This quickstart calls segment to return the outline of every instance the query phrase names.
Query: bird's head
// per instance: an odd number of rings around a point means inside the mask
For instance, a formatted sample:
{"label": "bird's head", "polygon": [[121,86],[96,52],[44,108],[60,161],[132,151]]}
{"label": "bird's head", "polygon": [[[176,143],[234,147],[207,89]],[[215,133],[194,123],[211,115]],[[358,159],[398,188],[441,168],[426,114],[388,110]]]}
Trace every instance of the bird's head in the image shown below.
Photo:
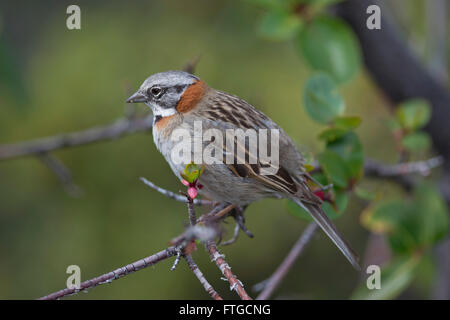
{"label": "bird's head", "polygon": [[143,83],[137,92],[127,99],[126,103],[137,103],[142,102],[151,108],[155,117],[162,118],[174,115],[178,112],[186,112],[194,107],[204,94],[207,85],[197,77],[186,72],[180,71],[168,71],[154,74],[147,78]]}

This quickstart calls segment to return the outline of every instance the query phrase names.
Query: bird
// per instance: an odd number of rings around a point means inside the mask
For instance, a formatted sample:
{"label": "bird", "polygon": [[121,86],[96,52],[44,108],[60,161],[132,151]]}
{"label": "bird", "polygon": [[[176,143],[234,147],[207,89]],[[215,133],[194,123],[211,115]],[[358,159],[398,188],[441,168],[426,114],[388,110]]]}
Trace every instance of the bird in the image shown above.
{"label": "bird", "polygon": [[[292,140],[277,123],[249,103],[238,97],[213,88],[197,76],[187,72],[175,70],[157,73],[149,76],[135,93],[126,100],[127,103],[143,103],[152,109],[153,117],[153,125],[152,130],[154,143],[178,178],[182,179],[181,174],[187,164],[174,161],[172,152],[177,142],[173,137],[174,132],[181,130],[195,135],[194,130],[195,123],[201,122],[203,130],[212,129],[225,132],[229,129],[277,130],[278,134],[278,164],[271,174],[262,174],[263,169],[271,165],[257,161],[249,162],[251,148],[247,140],[243,141],[234,140],[233,149],[223,141],[217,141],[224,149],[222,157],[230,156],[233,161],[222,161],[221,163],[203,164],[204,170],[199,179],[202,186],[201,194],[218,203],[227,203],[239,206],[246,206],[256,201],[267,198],[290,199],[309,213],[317,224],[334,243],[355,269],[360,270],[358,255],[343,237],[321,207],[322,201],[311,189],[307,181],[313,178],[305,171],[305,159]],[[237,149],[244,150],[244,158],[238,155]]]}

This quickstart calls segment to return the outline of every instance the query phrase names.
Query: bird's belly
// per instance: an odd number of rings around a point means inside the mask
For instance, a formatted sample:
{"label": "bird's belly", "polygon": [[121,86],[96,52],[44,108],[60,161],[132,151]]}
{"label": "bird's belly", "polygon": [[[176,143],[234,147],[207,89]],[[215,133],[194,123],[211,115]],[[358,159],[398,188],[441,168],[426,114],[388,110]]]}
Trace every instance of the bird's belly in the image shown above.
{"label": "bird's belly", "polygon": [[[273,190],[269,189],[258,181],[252,178],[246,178],[238,177],[229,169],[227,165],[222,163],[218,164],[207,164],[203,173],[199,180],[203,187],[200,191],[201,194],[214,201],[219,202],[226,202],[238,205],[245,205],[256,201],[266,197],[280,197],[278,193]],[[172,151],[177,142],[175,142],[170,139],[165,138],[157,132],[153,131],[155,144],[166,160],[169,164],[172,170],[178,179],[182,179],[180,173],[183,172],[187,163],[182,162],[180,163],[174,161]]]}
{"label": "bird's belly", "polygon": [[277,197],[277,195],[272,191],[261,185],[251,178],[246,178],[236,177],[226,165],[220,164],[212,165],[206,167],[199,181],[204,187],[201,191],[202,194],[211,199],[218,202],[227,202],[239,205],[245,205],[267,197]]}

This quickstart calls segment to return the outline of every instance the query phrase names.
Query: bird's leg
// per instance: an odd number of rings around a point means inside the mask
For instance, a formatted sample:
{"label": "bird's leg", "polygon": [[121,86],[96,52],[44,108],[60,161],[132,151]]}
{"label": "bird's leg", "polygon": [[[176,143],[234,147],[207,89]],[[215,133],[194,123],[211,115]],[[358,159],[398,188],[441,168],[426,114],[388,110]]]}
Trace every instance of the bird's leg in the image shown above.
{"label": "bird's leg", "polygon": [[239,234],[240,228],[240,226],[236,223],[233,236],[231,239],[226,241],[221,244],[223,246],[229,245],[233,243],[237,240]]}
{"label": "bird's leg", "polygon": [[248,206],[241,207],[237,206],[231,215],[233,216],[236,222],[239,227],[248,237],[253,238],[254,236],[247,228],[245,225],[245,219],[244,212],[247,207]]}
{"label": "bird's leg", "polygon": [[233,243],[237,240],[240,229],[241,230],[248,236],[251,238],[255,237],[254,236],[247,228],[245,225],[245,218],[243,213],[246,208],[247,207],[241,207],[237,206],[228,214],[233,217],[236,223],[236,224],[233,237],[229,240],[221,244],[224,245],[229,245]]}

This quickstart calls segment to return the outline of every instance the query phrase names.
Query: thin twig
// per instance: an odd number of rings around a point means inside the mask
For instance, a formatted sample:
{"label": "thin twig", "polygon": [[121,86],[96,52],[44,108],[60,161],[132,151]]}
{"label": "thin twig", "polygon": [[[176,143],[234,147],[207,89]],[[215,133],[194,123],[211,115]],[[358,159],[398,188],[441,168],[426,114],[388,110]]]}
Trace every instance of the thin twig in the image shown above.
{"label": "thin twig", "polygon": [[227,204],[226,205],[223,209],[219,210],[221,211],[215,212],[214,210],[207,214],[205,214],[201,216],[197,219],[197,223],[201,223],[206,221],[207,220],[212,221],[216,221],[223,217],[233,209],[236,207],[235,205]]}
{"label": "thin twig", "polygon": [[198,239],[205,242],[215,238],[217,234],[213,228],[209,227],[204,227],[196,225],[197,226],[190,227],[177,237],[170,242],[171,246],[168,248],[150,256],[139,260],[98,277],[85,281],[80,284],[80,288],[68,288],[52,293],[39,299],[50,300],[59,299],[66,296],[76,294],[80,291],[86,290],[105,283],[109,283],[112,281],[157,263],[173,256],[177,256],[180,251],[186,244],[196,239]]}
{"label": "thin twig", "polygon": [[192,198],[188,197],[188,201],[187,205],[188,209],[188,213],[191,226],[194,226],[196,223],[196,216],[194,208],[194,202]]}
{"label": "thin twig", "polygon": [[317,229],[317,224],[313,222],[310,223],[297,241],[281,264],[271,276],[265,281],[265,285],[263,291],[258,295],[257,300],[265,300],[269,299],[273,292],[279,285],[283,279],[289,271],[298,257],[303,251],[308,242],[312,239],[312,237]]}
{"label": "thin twig", "polygon": [[241,281],[232,273],[231,268],[225,260],[223,255],[219,252],[214,241],[208,241],[205,245],[209,253],[211,258],[216,264],[222,273],[228,281],[230,285],[230,290],[234,290],[239,296],[242,300],[252,300],[245,290],[243,285]]}
{"label": "thin twig", "polygon": [[42,153],[38,155],[40,160],[51,170],[53,171],[60,181],[63,186],[65,191],[72,197],[77,197],[81,196],[82,192],[81,188],[74,184],[70,170],[58,159],[49,153]]}
{"label": "thin twig", "polygon": [[[14,144],[0,145],[0,160],[10,159],[25,156],[34,155],[68,147],[72,147],[97,142],[116,139],[129,134],[146,131],[152,128],[153,122],[153,115],[149,115],[143,118],[135,118],[129,114],[124,118],[119,119],[109,125],[96,127],[72,133],[58,135]],[[201,56],[197,56],[185,65],[182,69],[193,74],[200,57]]]}
{"label": "thin twig", "polygon": [[[412,189],[416,184],[416,180],[413,175],[416,174],[426,176],[430,174],[431,170],[442,165],[444,161],[443,156],[438,156],[426,160],[413,162],[404,162],[391,165],[382,163],[366,157],[364,164],[364,176],[390,180],[398,184],[408,191]],[[314,169],[308,173],[312,174],[322,170],[318,162],[313,163]]]}
{"label": "thin twig", "polygon": [[380,177],[384,177],[386,178],[411,174],[419,174],[423,176],[429,175],[431,170],[442,165],[445,159],[441,156],[437,156],[426,160],[413,162],[407,162],[390,165],[382,164],[374,160],[370,159],[366,159],[365,164],[365,169],[369,170]]}
{"label": "thin twig", "polygon": [[443,157],[439,156],[424,161],[400,163],[392,165],[383,164],[371,159],[366,159],[364,165],[364,176],[390,180],[396,183],[408,191],[412,190],[417,183],[417,179],[412,174],[418,174],[425,176],[429,174],[432,169],[442,165],[443,161]]}
{"label": "thin twig", "polygon": [[103,141],[111,140],[119,138],[129,134],[146,131],[152,128],[153,120],[153,116],[149,115],[144,118],[129,119],[125,118],[117,120],[109,125],[91,128],[86,130],[44,138],[19,143],[0,146],[0,160],[10,159],[25,156],[35,155],[40,153],[44,153],[63,148],[72,147]]}
{"label": "thin twig", "polygon": [[112,282],[112,281],[134,272],[155,264],[177,254],[174,245],[168,248],[150,256],[137,261],[95,278],[85,281],[80,284],[80,288],[67,288],[50,294],[40,298],[40,300],[55,300],[60,298],[78,293],[80,291],[84,291],[99,285]]}
{"label": "thin twig", "polygon": [[[160,187],[143,177],[139,178],[144,184],[166,196],[179,202],[188,203],[189,201],[185,196],[178,194]],[[198,199],[194,199],[194,204],[199,205],[212,205],[215,203],[213,202],[208,200]]]}
{"label": "thin twig", "polygon": [[211,297],[216,300],[223,300],[223,299],[214,289],[211,285],[206,279],[194,261],[191,255],[185,255],[184,258],[186,261],[189,267],[198,279],[204,288]]}

